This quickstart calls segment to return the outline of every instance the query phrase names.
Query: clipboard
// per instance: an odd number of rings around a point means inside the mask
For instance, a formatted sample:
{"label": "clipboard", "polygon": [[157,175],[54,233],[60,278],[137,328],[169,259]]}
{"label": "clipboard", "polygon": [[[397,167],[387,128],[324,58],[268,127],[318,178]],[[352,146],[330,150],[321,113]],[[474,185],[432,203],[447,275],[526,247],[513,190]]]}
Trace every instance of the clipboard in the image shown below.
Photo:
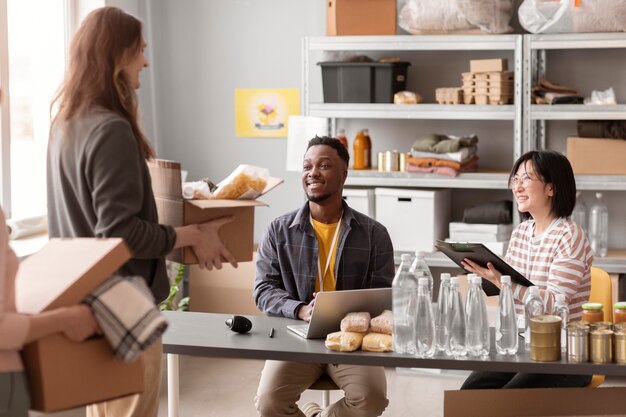
{"label": "clipboard", "polygon": [[[526,286],[526,287],[535,285],[481,243],[457,242],[448,242],[437,240],[435,247],[441,251],[459,266],[464,269],[461,261],[466,258],[470,259],[481,266],[486,267],[487,263],[491,262],[498,271],[505,275],[510,275],[512,282]],[[491,296],[498,295],[500,291],[499,288],[489,281],[483,278],[482,281],[482,287],[487,296]]]}

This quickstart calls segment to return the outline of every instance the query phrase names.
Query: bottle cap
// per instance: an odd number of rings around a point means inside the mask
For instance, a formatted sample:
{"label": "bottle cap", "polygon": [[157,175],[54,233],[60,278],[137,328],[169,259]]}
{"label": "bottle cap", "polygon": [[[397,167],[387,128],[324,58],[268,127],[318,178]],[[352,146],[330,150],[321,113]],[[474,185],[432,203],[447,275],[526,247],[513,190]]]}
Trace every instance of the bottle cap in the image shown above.
{"label": "bottle cap", "polygon": [[557,303],[565,303],[565,294],[556,294],[555,298]]}
{"label": "bottle cap", "polygon": [[473,274],[472,279],[471,277],[471,282],[474,284],[481,284],[482,282],[482,278],[480,276]]}
{"label": "bottle cap", "polygon": [[420,251],[416,251],[415,254],[418,257],[423,258],[425,255],[425,251],[424,251],[418,250]]}
{"label": "bottle cap", "polygon": [[401,261],[409,261],[411,258],[412,257],[411,254],[406,253],[402,253],[404,254],[401,254]]}
{"label": "bottle cap", "polygon": [[418,285],[424,285],[428,286],[429,284],[429,279],[425,277],[422,277],[418,279]]}
{"label": "bottle cap", "polygon": [[585,303],[582,305],[582,309],[587,310],[600,310],[603,308],[603,304],[599,303]]}
{"label": "bottle cap", "polygon": [[510,284],[511,282],[511,277],[508,275],[502,275],[500,279],[501,284]]}
{"label": "bottle cap", "polygon": [[626,302],[625,302],[621,301],[623,302],[618,302],[614,304],[614,309],[618,309],[623,310],[621,309],[626,309]]}
{"label": "bottle cap", "polygon": [[458,286],[460,283],[460,278],[457,276],[453,276],[455,277],[451,277],[450,280],[451,285],[453,285]]}
{"label": "bottle cap", "polygon": [[440,276],[440,280],[443,281],[449,281],[451,279],[451,275],[448,273],[442,273]]}
{"label": "bottle cap", "polygon": [[599,192],[598,191],[595,195],[597,199],[601,199],[603,195],[603,194]]}

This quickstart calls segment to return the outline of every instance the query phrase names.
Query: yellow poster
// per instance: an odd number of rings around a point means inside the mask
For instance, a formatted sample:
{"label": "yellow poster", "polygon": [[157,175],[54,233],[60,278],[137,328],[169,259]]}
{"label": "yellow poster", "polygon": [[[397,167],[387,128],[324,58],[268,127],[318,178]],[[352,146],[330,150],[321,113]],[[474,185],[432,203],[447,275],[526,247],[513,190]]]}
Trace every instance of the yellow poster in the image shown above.
{"label": "yellow poster", "polygon": [[288,127],[288,116],[293,115],[300,115],[299,90],[294,88],[277,88],[275,89],[235,89],[235,112],[236,136],[241,137],[287,137]]}

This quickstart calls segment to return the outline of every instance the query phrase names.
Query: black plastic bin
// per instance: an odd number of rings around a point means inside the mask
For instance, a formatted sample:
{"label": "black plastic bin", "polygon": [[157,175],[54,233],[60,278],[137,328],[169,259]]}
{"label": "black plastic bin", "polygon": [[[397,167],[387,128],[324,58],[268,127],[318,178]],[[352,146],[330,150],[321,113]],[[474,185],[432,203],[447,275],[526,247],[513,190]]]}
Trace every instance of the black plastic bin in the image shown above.
{"label": "black plastic bin", "polygon": [[406,81],[407,67],[411,64],[408,62],[393,62],[389,63],[371,62],[318,62],[322,69],[323,94],[325,103],[393,103],[393,94],[406,89]]}

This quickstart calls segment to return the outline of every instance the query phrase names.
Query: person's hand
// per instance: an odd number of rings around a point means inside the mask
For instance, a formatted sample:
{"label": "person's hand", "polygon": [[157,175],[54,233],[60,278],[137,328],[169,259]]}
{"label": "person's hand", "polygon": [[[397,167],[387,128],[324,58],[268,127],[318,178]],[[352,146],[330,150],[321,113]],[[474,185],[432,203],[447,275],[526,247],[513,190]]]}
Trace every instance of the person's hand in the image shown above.
{"label": "person's hand", "polygon": [[466,270],[470,272],[478,275],[486,279],[491,282],[499,288],[501,286],[500,282],[500,278],[502,274],[497,270],[495,268],[491,262],[487,262],[487,269],[481,266],[466,257],[461,263]]}
{"label": "person's hand", "polygon": [[219,229],[224,225],[234,220],[234,216],[225,216],[204,223],[198,224],[199,237],[196,244],[192,245],[192,249],[198,259],[198,264],[201,269],[205,269],[212,270],[214,265],[217,269],[222,269],[222,263],[228,261],[233,267],[237,268],[237,262],[232,254],[228,250],[223,243],[218,233]]}
{"label": "person's hand", "polygon": [[92,335],[101,332],[99,327],[90,309],[87,305],[82,304],[66,308],[65,314],[65,328],[63,331],[66,337],[75,342],[81,342]]}
{"label": "person's hand", "polygon": [[313,298],[310,303],[306,305],[302,305],[298,310],[297,314],[298,318],[307,322],[308,322],[312,319],[311,318],[315,304],[316,298],[315,299],[316,293],[313,293]]}

